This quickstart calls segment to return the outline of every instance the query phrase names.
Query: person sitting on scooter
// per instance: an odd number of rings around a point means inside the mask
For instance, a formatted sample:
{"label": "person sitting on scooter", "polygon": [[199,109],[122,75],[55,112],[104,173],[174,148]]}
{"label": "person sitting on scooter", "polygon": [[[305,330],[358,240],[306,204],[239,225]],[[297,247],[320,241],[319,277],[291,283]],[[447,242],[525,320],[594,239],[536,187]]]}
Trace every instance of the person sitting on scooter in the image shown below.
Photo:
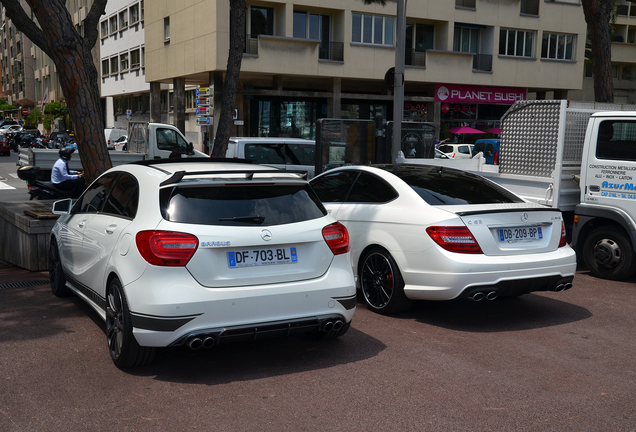
{"label": "person sitting on scooter", "polygon": [[60,157],[54,164],[51,175],[51,183],[60,190],[67,191],[74,191],[73,196],[78,197],[85,188],[85,183],[82,173],[77,171],[69,170],[68,163],[71,160],[72,154],[75,150],[72,146],[68,146],[59,150]]}

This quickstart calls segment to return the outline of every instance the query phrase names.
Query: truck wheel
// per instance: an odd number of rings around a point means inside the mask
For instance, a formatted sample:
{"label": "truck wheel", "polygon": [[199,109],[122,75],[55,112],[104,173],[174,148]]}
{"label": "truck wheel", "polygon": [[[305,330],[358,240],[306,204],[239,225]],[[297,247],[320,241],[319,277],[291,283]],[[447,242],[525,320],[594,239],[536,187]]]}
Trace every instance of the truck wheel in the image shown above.
{"label": "truck wheel", "polygon": [[611,280],[623,280],[631,276],[636,270],[634,266],[634,251],[626,233],[622,229],[612,226],[604,226],[598,228],[591,232],[584,244],[583,251],[583,257],[586,265],[593,275],[600,278]]}

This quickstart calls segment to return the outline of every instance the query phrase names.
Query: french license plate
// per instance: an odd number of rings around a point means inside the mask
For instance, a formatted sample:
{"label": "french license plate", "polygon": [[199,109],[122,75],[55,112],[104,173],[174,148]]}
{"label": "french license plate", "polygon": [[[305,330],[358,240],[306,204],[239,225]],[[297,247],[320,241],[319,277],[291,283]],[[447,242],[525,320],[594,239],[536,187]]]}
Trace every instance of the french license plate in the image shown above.
{"label": "french license plate", "polygon": [[513,228],[499,229],[499,238],[500,242],[530,241],[539,240],[543,238],[542,231],[542,227],[521,227],[517,228]]}
{"label": "french license plate", "polygon": [[228,262],[230,268],[265,265],[272,265],[294,263],[298,262],[296,247],[289,247],[285,248],[253,249],[239,251],[232,251],[228,252]]}

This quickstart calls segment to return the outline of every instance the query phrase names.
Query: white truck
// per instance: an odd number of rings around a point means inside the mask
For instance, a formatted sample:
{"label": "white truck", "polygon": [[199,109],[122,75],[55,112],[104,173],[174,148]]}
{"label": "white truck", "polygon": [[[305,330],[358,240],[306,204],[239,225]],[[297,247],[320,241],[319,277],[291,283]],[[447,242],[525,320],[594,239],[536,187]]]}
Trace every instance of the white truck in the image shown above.
{"label": "white truck", "polygon": [[[201,157],[209,157],[205,154],[193,149],[193,146],[174,125],[159,123],[137,122],[130,122],[128,126],[128,140],[127,151],[109,151],[113,167],[119,165],[145,159],[168,158],[174,150],[184,156]],[[38,167],[39,171],[44,173],[51,170],[55,161],[59,158],[58,149],[39,149],[28,148],[20,150],[18,165]],[[69,168],[75,170],[82,169],[80,157],[73,157],[69,164]]]}
{"label": "white truck", "polygon": [[400,159],[405,163],[422,163],[453,167],[472,171],[492,180],[528,200],[562,210],[571,244],[592,274],[598,277],[614,280],[626,279],[636,271],[636,111],[628,111],[629,105],[603,104],[557,100],[518,101],[503,115],[499,165],[485,165],[482,159],[453,160],[435,159]]}

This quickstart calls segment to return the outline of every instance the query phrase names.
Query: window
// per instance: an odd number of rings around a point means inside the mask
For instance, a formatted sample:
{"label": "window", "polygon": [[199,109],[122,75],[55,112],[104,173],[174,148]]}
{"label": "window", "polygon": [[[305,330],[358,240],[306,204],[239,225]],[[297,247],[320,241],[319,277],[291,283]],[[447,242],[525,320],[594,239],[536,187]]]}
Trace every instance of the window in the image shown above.
{"label": "window", "polygon": [[134,70],[140,68],[141,63],[140,62],[140,49],[134,49],[130,51],[130,68]]}
{"label": "window", "polygon": [[607,159],[623,161],[636,161],[636,121],[620,120],[608,120],[600,123],[599,128],[596,155],[597,159]]}
{"label": "window", "polygon": [[394,40],[394,22],[395,18],[375,15],[367,15],[352,13],[352,42],[368,44],[393,46]]}
{"label": "window", "polygon": [[392,187],[383,180],[376,176],[365,172],[361,172],[358,178],[355,182],[346,200],[347,203],[367,203],[371,204],[376,203],[385,203],[397,198],[397,194]]}
{"label": "window", "polygon": [[170,39],[170,19],[171,18],[167,17],[165,18],[164,19],[164,41],[169,41]]}
{"label": "window", "polygon": [[101,210],[105,200],[119,173],[112,173],[106,174],[100,178],[87,189],[74,206],[73,209],[73,213],[95,213]]}
{"label": "window", "polygon": [[139,12],[139,4],[137,3],[131,6],[129,10],[130,19],[130,23],[131,25],[135,24],[139,21],[140,17]]}
{"label": "window", "polygon": [[455,0],[455,6],[457,7],[475,9],[476,7],[476,0]]}
{"label": "window", "polygon": [[542,48],[541,58],[559,60],[573,60],[574,44],[574,35],[570,35],[549,33],[543,33]]}
{"label": "window", "polygon": [[330,16],[326,15],[322,15],[305,12],[294,11],[294,27],[293,32],[294,38],[298,38],[316,40],[329,40],[329,30]]}
{"label": "window", "polygon": [[101,212],[128,218],[134,218],[138,207],[139,191],[136,179],[131,175],[127,173],[122,173],[119,179],[110,193],[107,199]]}
{"label": "window", "polygon": [[112,34],[116,33],[118,27],[117,26],[117,17],[116,15],[109,18],[109,24],[110,34]]}
{"label": "window", "polygon": [[111,58],[110,59],[110,71],[111,75],[117,74],[118,72],[118,57],[116,56]]}
{"label": "window", "polygon": [[109,59],[106,59],[102,60],[102,77],[105,77],[109,75]]}
{"label": "window", "polygon": [[257,7],[252,6],[250,10],[250,35],[253,39],[262,34],[267,35],[273,35],[274,21],[274,12],[273,8]]}
{"label": "window", "polygon": [[159,150],[174,151],[178,151],[183,154],[187,154],[187,143],[178,133],[171,129],[158,128],[156,132],[157,146]]}
{"label": "window", "polygon": [[126,10],[119,12],[119,30],[123,30],[128,27],[128,12],[129,11]]}
{"label": "window", "polygon": [[122,53],[120,56],[120,72],[123,72],[128,71],[129,67],[129,54],[127,53]]}
{"label": "window", "polygon": [[358,172],[348,171],[341,171],[325,175],[310,182],[312,187],[322,202],[344,202],[350,190],[353,183],[358,176]]}
{"label": "window", "polygon": [[108,36],[109,35],[108,26],[108,20],[105,20],[100,22],[100,28],[101,38],[104,38]]}
{"label": "window", "polygon": [[189,90],[185,92],[185,108],[188,109],[196,109],[197,104],[196,103],[196,91],[194,90]]}
{"label": "window", "polygon": [[406,48],[415,50],[417,52],[423,52],[430,49],[433,49],[434,45],[434,26],[429,24],[418,23],[414,24],[406,24]]}
{"label": "window", "polygon": [[539,14],[539,0],[521,0],[521,6],[520,13],[526,15],[538,16]]}
{"label": "window", "polygon": [[593,64],[589,62],[587,62],[585,63],[584,76],[586,78],[592,78],[593,76]]}
{"label": "window", "polygon": [[500,55],[523,57],[533,57],[533,48],[534,32],[530,31],[501,29],[500,33],[499,50]]}
{"label": "window", "polygon": [[479,29],[471,27],[463,26],[455,26],[454,33],[454,46],[453,50],[456,52],[460,52],[477,54],[479,45]]}

